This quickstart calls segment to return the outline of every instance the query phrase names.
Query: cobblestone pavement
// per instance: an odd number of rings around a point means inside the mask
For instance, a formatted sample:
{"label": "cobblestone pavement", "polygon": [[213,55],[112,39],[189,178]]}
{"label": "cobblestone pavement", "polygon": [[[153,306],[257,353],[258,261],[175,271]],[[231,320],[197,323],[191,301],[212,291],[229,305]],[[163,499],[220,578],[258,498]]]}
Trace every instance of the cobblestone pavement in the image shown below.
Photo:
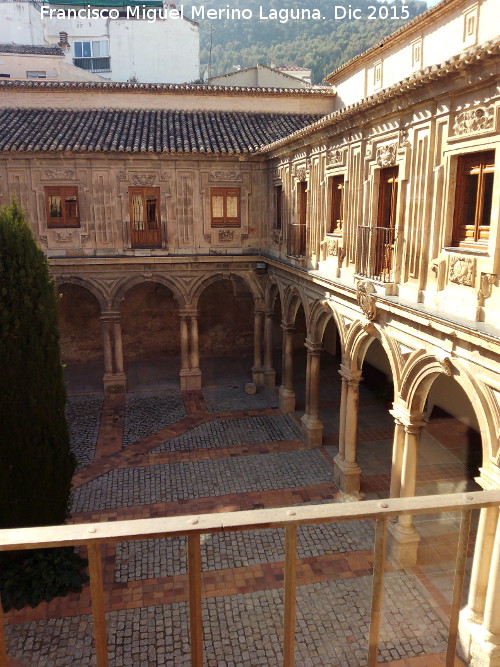
{"label": "cobblestone pavement", "polygon": [[260,416],[237,419],[229,419],[207,422],[194,428],[183,435],[172,438],[152,451],[161,452],[235,446],[239,445],[297,439],[301,438],[300,430],[294,421],[289,416],[277,415]]}
{"label": "cobblestone pavement", "polygon": [[70,443],[71,451],[77,456],[77,469],[85,466],[92,462],[94,458],[96,445],[99,429],[100,420],[103,404],[103,396],[100,394],[90,394],[86,395],[76,395],[68,397],[65,410],[70,436]]}
{"label": "cobblestone pavement", "polygon": [[[366,665],[367,643],[372,577],[365,576],[357,578],[309,584],[297,587],[296,665],[302,667],[336,665],[354,667]],[[281,664],[283,589],[275,589],[250,593],[205,599],[203,603],[204,638],[204,665],[211,667],[265,667]],[[187,610],[186,602],[167,605],[116,611],[107,613],[111,667],[155,665],[178,667],[190,665]],[[413,575],[401,572],[386,573],[384,608],[379,657],[379,662],[443,651],[446,646],[446,630],[426,600],[423,589]],[[76,664],[80,667],[94,664],[90,616],[63,618],[14,625],[6,628],[12,655],[28,667],[56,667]]]}
{"label": "cobblestone pavement", "polygon": [[208,412],[220,412],[270,408],[274,408],[278,407],[278,400],[276,392],[271,388],[258,387],[256,393],[252,395],[247,395],[244,390],[244,383],[232,386],[221,386],[207,387],[202,389],[203,396],[207,404]]}
{"label": "cobblestone pavement", "polygon": [[[226,569],[284,560],[284,532],[275,528],[256,531],[246,531],[239,533],[215,534],[203,536],[201,550],[203,571]],[[187,539],[182,537],[118,543],[116,548],[115,581],[120,582],[183,574],[187,571]],[[354,551],[371,549],[373,545],[373,530],[371,522],[365,521],[317,525],[299,527],[297,538],[297,558],[315,557],[327,553],[344,553]]]}
{"label": "cobblestone pavement", "polygon": [[268,489],[278,489],[331,482],[333,478],[332,471],[318,450],[303,450],[299,451],[202,461],[195,461],[143,467],[115,469],[77,488],[72,494],[71,513],[92,511],[149,504],[165,501],[243,493]]}
{"label": "cobblestone pavement", "polygon": [[183,418],[187,414],[184,405],[182,394],[179,390],[173,388],[159,392],[146,392],[127,394],[123,438],[123,446],[126,446],[146,436],[151,435]]}

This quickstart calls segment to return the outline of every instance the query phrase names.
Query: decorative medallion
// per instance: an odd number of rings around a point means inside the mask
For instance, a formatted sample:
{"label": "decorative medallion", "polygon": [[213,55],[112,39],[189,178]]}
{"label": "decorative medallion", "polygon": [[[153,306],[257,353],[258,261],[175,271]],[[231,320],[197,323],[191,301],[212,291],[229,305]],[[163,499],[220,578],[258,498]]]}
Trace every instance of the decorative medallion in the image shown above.
{"label": "decorative medallion", "polygon": [[345,150],[335,149],[330,149],[327,154],[327,164],[336,166],[343,165],[345,161]]}
{"label": "decorative medallion", "polygon": [[357,284],[357,302],[367,319],[371,321],[376,319],[378,312],[375,301],[374,292],[375,294],[375,289],[372,283],[367,280],[359,280]]}
{"label": "decorative medallion", "polygon": [[495,106],[492,104],[488,106],[483,106],[461,112],[456,115],[453,127],[453,135],[458,136],[466,134],[490,130],[494,129]]}
{"label": "decorative medallion", "polygon": [[218,237],[219,241],[225,242],[229,242],[234,240],[234,232],[235,231],[227,229],[229,230],[219,230]]}
{"label": "decorative medallion", "polygon": [[73,235],[71,231],[66,230],[62,230],[57,232],[56,233],[56,240],[59,242],[71,242],[73,239]]}
{"label": "decorative medallion", "polygon": [[338,239],[327,238],[327,252],[329,256],[337,256],[338,254],[338,246],[339,242]]}
{"label": "decorative medallion", "polygon": [[302,182],[307,180],[307,170],[305,166],[303,166],[295,169],[295,175],[297,179],[298,180]]}
{"label": "decorative medallion", "polygon": [[450,256],[449,277],[450,281],[459,284],[467,286],[474,286],[476,258],[463,256]]}
{"label": "decorative medallion", "polygon": [[135,186],[146,187],[152,187],[155,183],[156,175],[135,175],[132,177],[132,181]]}
{"label": "decorative medallion", "polygon": [[59,168],[54,169],[49,169],[44,172],[44,176],[49,179],[60,180],[66,180],[75,178],[75,174],[74,170]]}
{"label": "decorative medallion", "polygon": [[160,171],[159,178],[160,181],[166,181],[170,180],[170,172],[164,171]]}
{"label": "decorative medallion", "polygon": [[216,170],[210,172],[209,177],[209,181],[213,182],[218,181],[242,181],[242,175],[240,171],[232,170]]}
{"label": "decorative medallion", "polygon": [[376,160],[378,165],[383,168],[395,165],[396,161],[397,151],[397,143],[391,143],[377,148]]}

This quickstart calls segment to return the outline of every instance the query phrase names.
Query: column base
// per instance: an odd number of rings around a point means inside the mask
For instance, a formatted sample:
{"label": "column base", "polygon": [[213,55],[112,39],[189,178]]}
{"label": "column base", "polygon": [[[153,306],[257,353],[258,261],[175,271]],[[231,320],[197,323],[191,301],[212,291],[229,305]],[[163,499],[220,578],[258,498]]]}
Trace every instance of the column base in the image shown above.
{"label": "column base", "polygon": [[414,526],[412,525],[408,527],[395,523],[388,522],[387,527],[388,531],[387,550],[388,559],[396,569],[401,569],[415,566],[417,562],[418,548],[420,538]]}
{"label": "column base", "polygon": [[125,373],[115,373],[117,374],[106,373],[103,377],[103,386],[105,395],[120,394],[126,392],[126,377]]}
{"label": "column base", "polygon": [[341,492],[347,495],[358,495],[360,489],[361,469],[357,463],[348,463],[338,455],[334,459],[334,480]]}
{"label": "column base", "polygon": [[275,386],[276,371],[273,369],[269,369],[264,371],[264,385],[265,387],[274,388]]}
{"label": "column base", "polygon": [[252,381],[258,386],[264,386],[265,382],[264,381],[264,372],[262,368],[253,367],[252,370]]}
{"label": "column base", "polygon": [[465,608],[460,613],[459,627],[457,647],[457,653],[467,664],[473,667],[500,667],[500,637],[491,635],[491,633],[487,632],[481,624],[481,620],[475,619],[471,614],[469,609]]}
{"label": "column base", "polygon": [[182,369],[179,373],[180,383],[180,387],[181,391],[201,390],[201,369]]}
{"label": "column base", "polygon": [[282,385],[279,390],[279,409],[285,414],[293,413],[295,410],[295,391],[287,389]]}
{"label": "column base", "polygon": [[301,419],[302,425],[302,431],[305,442],[309,448],[316,448],[322,446],[323,425],[320,420],[316,418],[312,418],[308,415],[304,414]]}

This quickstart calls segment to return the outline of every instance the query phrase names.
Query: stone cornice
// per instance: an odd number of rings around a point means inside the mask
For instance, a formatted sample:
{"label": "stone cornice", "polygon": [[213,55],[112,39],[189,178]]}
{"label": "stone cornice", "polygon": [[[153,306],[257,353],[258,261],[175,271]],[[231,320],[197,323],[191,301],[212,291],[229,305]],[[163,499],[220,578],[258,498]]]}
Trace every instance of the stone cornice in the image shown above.
{"label": "stone cornice", "polygon": [[322,130],[344,122],[355,116],[427,85],[435,81],[444,79],[469,68],[481,61],[496,56],[500,54],[500,36],[479,46],[474,47],[454,56],[440,64],[427,67],[417,72],[397,83],[383,90],[360,101],[327,115],[303,129],[296,132],[282,139],[262,147],[258,153],[267,154],[293,142],[310,136]]}

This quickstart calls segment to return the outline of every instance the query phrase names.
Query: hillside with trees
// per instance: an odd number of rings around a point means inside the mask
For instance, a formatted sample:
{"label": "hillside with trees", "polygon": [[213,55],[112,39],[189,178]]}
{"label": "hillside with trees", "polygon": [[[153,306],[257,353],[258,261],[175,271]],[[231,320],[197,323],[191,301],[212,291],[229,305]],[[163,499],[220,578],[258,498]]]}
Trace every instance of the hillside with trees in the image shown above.
{"label": "hillside with trees", "polygon": [[[399,0],[389,3],[380,3],[375,0],[315,0],[291,0],[286,5],[278,0],[234,0],[229,4],[220,0],[207,0],[204,5],[206,10],[213,9],[231,10],[251,10],[252,18],[248,19],[221,18],[200,20],[201,48],[200,58],[202,74],[208,70],[210,62],[210,75],[222,74],[258,64],[292,65],[312,68],[313,73],[313,83],[320,83],[326,75],[353,57],[380,41],[426,9],[426,4],[420,0],[403,3]],[[293,10],[316,9],[322,18],[290,19]],[[272,16],[272,11],[288,10],[288,20],[265,18]],[[349,10],[359,10],[359,19],[349,18]],[[185,15],[191,16],[190,8],[185,5]],[[335,19],[335,6],[339,17],[345,13],[345,17]],[[409,19],[401,20],[407,9]],[[280,19],[287,19],[283,12]]]}

